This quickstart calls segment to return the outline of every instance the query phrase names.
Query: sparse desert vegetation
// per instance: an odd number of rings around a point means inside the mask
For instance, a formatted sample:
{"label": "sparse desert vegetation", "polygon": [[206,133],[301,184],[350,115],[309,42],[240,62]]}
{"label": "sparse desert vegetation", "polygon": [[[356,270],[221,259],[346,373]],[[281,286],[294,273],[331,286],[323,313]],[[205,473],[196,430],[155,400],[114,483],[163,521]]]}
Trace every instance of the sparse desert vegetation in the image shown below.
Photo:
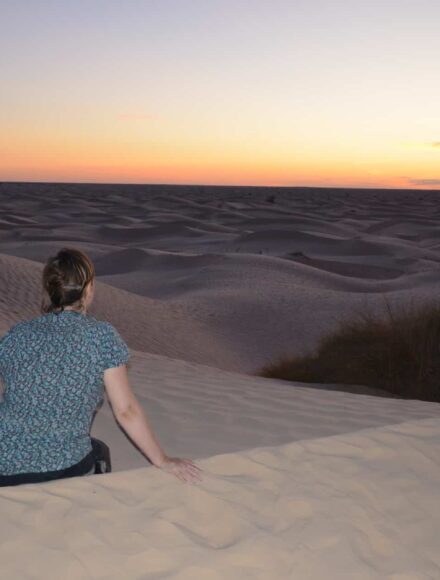
{"label": "sparse desert vegetation", "polygon": [[265,365],[258,374],[265,377],[277,378],[295,382],[352,385],[360,385],[383,390],[387,395],[430,401],[440,401],[440,303],[411,303],[392,307],[387,301],[385,313],[377,314],[368,311],[360,312],[350,320],[342,320],[334,332],[322,338],[317,347],[316,351],[305,355],[285,355]]}

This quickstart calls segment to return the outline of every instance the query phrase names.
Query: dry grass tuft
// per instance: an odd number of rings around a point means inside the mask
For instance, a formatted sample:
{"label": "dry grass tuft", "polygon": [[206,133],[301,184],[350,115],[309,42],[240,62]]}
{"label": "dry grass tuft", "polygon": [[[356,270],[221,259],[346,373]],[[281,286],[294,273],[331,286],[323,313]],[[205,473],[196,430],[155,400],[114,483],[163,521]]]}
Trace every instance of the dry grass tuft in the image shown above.
{"label": "dry grass tuft", "polygon": [[342,321],[336,331],[321,340],[315,353],[299,356],[284,356],[264,366],[257,374],[261,376],[307,383],[333,383],[349,385],[362,385],[383,390],[391,395],[408,398],[440,402],[440,304],[432,303],[412,304],[392,308],[387,301],[385,314],[379,315],[368,312],[361,312],[351,320]]}

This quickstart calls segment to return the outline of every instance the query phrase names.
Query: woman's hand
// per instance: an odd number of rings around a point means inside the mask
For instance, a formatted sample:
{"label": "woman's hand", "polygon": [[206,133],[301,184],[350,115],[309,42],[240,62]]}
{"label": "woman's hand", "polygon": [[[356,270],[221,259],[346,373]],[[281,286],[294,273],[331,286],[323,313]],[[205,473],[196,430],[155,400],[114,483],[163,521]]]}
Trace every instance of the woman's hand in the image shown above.
{"label": "woman's hand", "polygon": [[201,473],[203,470],[193,463],[192,460],[184,458],[184,459],[170,457],[166,456],[160,464],[155,466],[160,469],[175,476],[183,481],[190,482],[202,481]]}

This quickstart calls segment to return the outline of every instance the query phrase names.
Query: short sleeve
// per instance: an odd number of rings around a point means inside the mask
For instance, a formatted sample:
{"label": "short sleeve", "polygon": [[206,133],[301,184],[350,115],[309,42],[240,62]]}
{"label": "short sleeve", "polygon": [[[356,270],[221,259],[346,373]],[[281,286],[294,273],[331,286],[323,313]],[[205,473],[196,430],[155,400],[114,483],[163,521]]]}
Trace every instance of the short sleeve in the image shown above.
{"label": "short sleeve", "polygon": [[127,345],[118,332],[109,322],[101,322],[100,345],[99,344],[102,366],[103,370],[119,366],[127,363],[131,355]]}

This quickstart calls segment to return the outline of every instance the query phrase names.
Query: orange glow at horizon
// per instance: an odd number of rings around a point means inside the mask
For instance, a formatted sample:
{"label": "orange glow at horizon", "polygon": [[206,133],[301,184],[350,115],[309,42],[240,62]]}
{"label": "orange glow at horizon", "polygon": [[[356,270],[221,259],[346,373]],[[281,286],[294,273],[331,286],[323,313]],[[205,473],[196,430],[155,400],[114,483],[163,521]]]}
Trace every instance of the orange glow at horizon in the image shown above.
{"label": "orange glow at horizon", "polygon": [[[122,139],[110,140],[107,135],[101,140],[93,137],[69,141],[58,135],[45,135],[43,147],[37,140],[18,135],[16,142],[10,141],[0,160],[0,174],[3,181],[37,181],[192,184],[277,186],[358,187],[433,189],[437,187],[439,151],[424,144],[410,144],[395,143],[387,151],[386,159],[381,147],[372,148],[367,157],[364,149],[356,152],[355,146],[331,150],[324,147],[315,149],[292,145],[290,149],[278,149],[272,145],[265,147],[255,142],[238,141],[228,144],[204,142],[201,150],[195,139],[192,144],[164,138],[161,143],[135,142]],[[421,176],[418,183],[408,182],[411,175]]]}

